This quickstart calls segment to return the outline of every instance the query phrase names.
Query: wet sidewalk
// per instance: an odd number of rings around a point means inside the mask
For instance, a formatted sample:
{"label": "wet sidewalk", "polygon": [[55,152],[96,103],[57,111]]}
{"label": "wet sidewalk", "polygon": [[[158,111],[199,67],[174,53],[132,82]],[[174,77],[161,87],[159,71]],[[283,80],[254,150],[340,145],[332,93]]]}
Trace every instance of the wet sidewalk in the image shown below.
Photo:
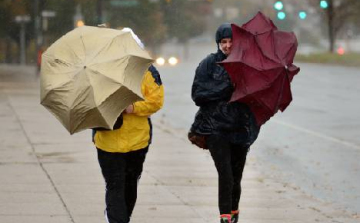
{"label": "wet sidewalk", "polygon": [[[39,104],[39,79],[34,73],[34,68],[0,65],[0,218],[0,222],[9,223],[27,222],[34,223],[95,223],[105,222],[103,215],[104,203],[104,184],[97,161],[96,152],[91,140],[91,131],[85,131],[71,136],[54,117]],[[184,136],[164,123],[161,117],[154,116],[154,139],[146,160],[143,174],[139,188],[139,195],[132,220],[133,223],[190,223],[218,223],[217,194],[217,175],[209,153],[196,148],[187,141]],[[257,158],[250,152],[244,174],[243,184],[243,194],[240,204],[240,222],[257,223],[279,223],[341,222],[352,223],[359,222],[358,218],[340,210],[336,210],[333,206],[306,195],[295,185],[288,185],[263,174],[261,170],[268,167],[264,164],[257,162]]]}

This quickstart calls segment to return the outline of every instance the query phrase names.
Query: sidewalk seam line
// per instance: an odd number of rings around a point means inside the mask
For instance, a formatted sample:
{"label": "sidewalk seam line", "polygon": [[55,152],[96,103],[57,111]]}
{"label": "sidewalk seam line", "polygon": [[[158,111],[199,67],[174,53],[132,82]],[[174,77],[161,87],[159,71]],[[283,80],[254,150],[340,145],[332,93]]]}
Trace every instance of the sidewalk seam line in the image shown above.
{"label": "sidewalk seam line", "polygon": [[5,93],[7,100],[7,102],[9,106],[15,115],[16,119],[20,126],[22,131],[26,138],[27,142],[28,142],[39,165],[47,177],[56,193],[63,205],[63,206],[68,214],[69,217],[72,223],[75,223],[70,211],[67,206],[65,202],[55,184],[50,175],[47,171],[43,164],[39,159],[40,158],[36,155],[36,151],[31,141],[24,128],[23,124],[22,124],[18,115],[16,111],[12,105],[8,96],[6,92]]}

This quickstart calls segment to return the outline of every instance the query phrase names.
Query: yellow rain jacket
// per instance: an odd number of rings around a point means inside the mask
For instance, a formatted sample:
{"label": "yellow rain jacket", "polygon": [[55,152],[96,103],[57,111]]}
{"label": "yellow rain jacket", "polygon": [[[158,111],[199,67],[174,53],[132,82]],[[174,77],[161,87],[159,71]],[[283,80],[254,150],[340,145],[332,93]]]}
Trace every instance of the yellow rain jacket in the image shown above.
{"label": "yellow rain jacket", "polygon": [[111,152],[124,153],[141,149],[147,147],[151,141],[152,130],[150,116],[151,115],[156,112],[163,106],[164,98],[164,89],[158,72],[154,66],[150,66],[150,67],[143,77],[141,90],[144,97],[144,101],[139,101],[134,103],[134,110],[132,114],[127,114],[123,113],[123,123],[120,129],[109,131],[96,131],[94,138],[94,142],[96,147],[107,152]]}

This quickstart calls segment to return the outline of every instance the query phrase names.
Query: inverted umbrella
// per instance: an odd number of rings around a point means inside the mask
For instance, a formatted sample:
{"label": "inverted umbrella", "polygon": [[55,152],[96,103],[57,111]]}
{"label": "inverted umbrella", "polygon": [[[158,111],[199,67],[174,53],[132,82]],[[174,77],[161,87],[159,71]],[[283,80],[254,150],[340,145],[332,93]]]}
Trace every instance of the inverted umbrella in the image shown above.
{"label": "inverted umbrella", "polygon": [[141,82],[145,72],[153,61],[149,54],[139,46],[132,36],[130,32],[112,29],[87,26],[77,28],[60,38],[45,51],[42,57],[41,72],[41,104],[47,108],[64,126],[71,134],[86,129],[100,127],[108,129],[112,129],[117,119],[121,113],[129,104],[142,99],[141,88]]}
{"label": "inverted umbrella", "polygon": [[230,101],[239,101],[248,104],[255,116],[258,125],[262,125],[274,115],[279,110],[284,111],[292,100],[290,84],[294,76],[298,73],[300,69],[292,63],[297,49],[297,39],[293,32],[289,32],[279,31],[270,19],[259,12],[255,17],[241,27],[232,23],[233,40],[232,53],[221,63],[228,72],[235,87],[232,97]]}

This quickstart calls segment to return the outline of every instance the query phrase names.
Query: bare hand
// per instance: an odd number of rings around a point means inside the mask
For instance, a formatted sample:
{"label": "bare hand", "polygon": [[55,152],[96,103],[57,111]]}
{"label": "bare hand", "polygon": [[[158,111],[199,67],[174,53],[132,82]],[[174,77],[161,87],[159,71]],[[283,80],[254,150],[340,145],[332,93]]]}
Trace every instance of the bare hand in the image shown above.
{"label": "bare hand", "polygon": [[133,113],[134,109],[134,107],[132,104],[130,105],[125,109],[124,113],[130,114]]}

